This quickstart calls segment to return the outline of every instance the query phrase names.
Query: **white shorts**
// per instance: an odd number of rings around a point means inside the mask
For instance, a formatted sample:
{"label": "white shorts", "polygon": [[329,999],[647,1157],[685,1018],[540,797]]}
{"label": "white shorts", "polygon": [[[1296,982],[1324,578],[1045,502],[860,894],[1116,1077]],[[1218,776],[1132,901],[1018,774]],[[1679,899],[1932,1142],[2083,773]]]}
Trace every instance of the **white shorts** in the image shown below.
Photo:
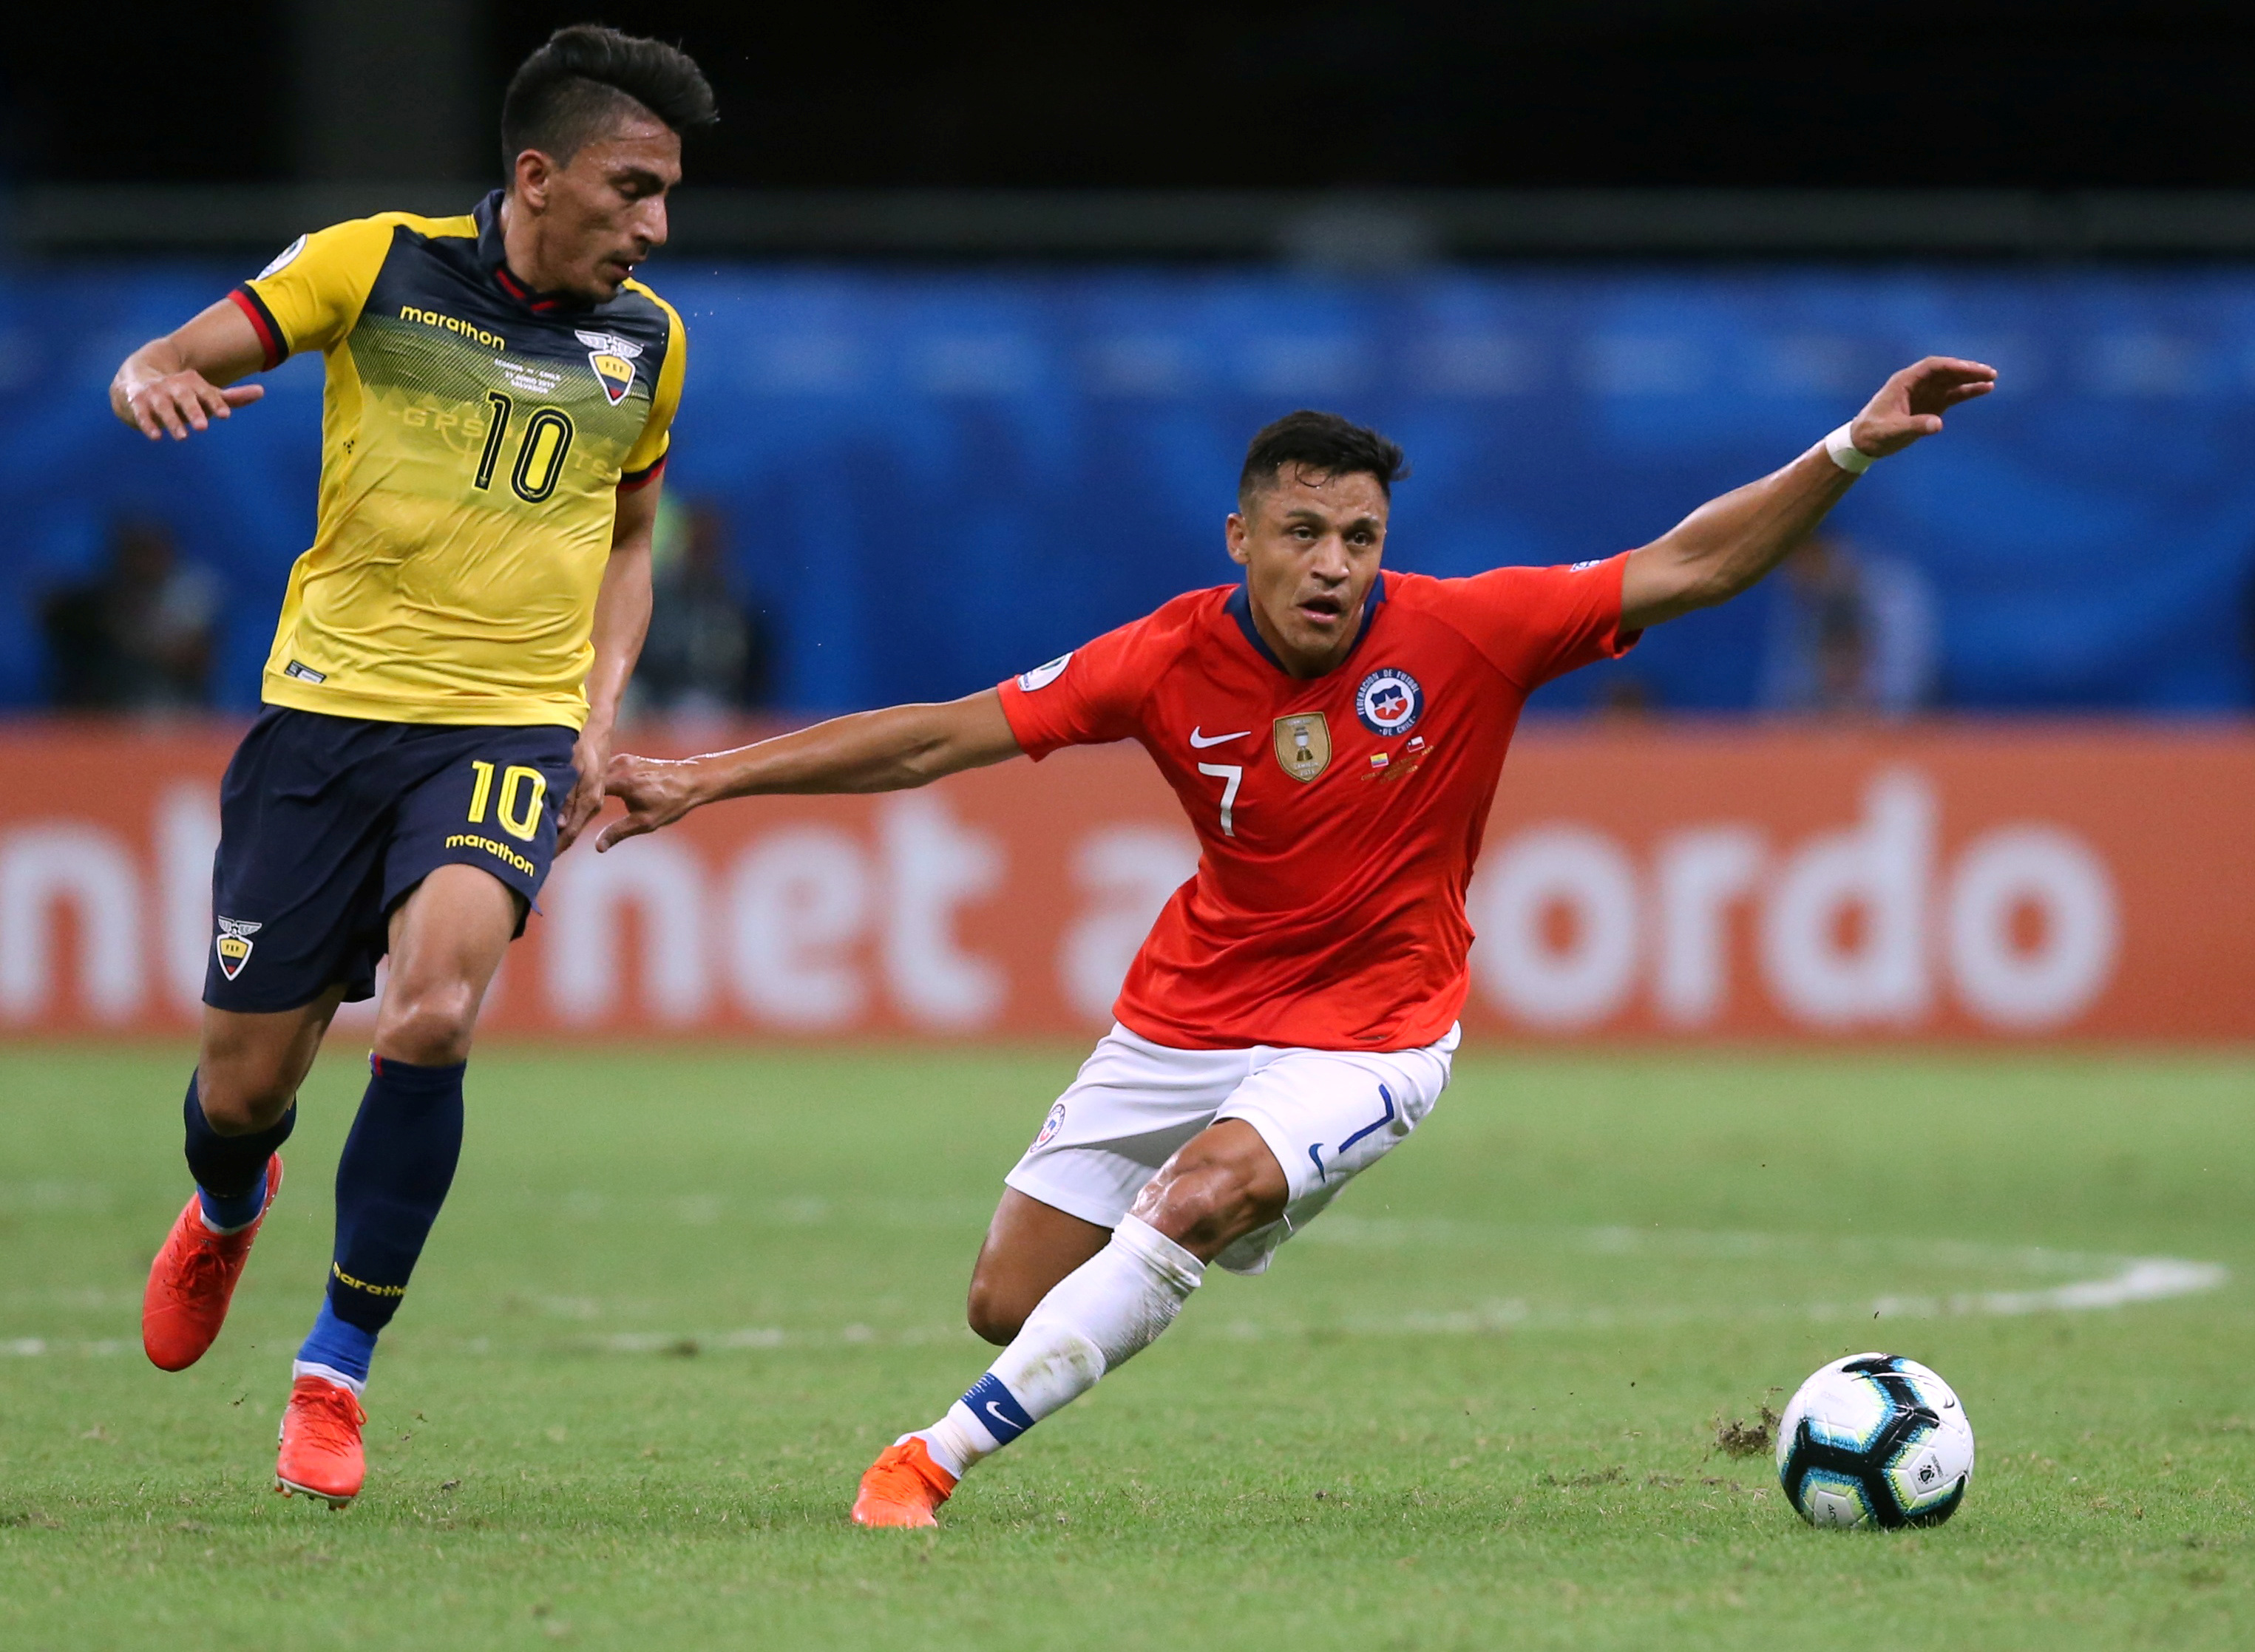
{"label": "white shorts", "polygon": [[1005,1180],[1008,1187],[1106,1229],[1116,1227],[1148,1182],[1173,1153],[1217,1119],[1240,1118],[1256,1129],[1288,1177],[1288,1205],[1282,1219],[1237,1240],[1215,1259],[1223,1268],[1247,1275],[1264,1271],[1275,1248],[1327,1205],[1352,1177],[1378,1160],[1425,1118],[1449,1082],[1459,1028],[1430,1046],[1387,1054],[1270,1046],[1216,1051],[1182,1050],[1156,1044],[1115,1024],[1053,1107],[1031,1146]]}

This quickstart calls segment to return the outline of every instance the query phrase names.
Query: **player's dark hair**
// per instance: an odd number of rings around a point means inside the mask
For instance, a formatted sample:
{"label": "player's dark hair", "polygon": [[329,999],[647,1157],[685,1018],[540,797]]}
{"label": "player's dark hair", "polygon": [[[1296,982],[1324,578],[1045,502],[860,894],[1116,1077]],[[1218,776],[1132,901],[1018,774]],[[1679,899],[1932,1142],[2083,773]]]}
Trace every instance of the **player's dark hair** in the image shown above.
{"label": "player's dark hair", "polygon": [[1402,448],[1379,432],[1332,413],[1300,410],[1279,418],[1255,434],[1248,448],[1238,486],[1240,506],[1275,485],[1284,466],[1328,477],[1364,472],[1373,477],[1389,500],[1392,483],[1410,474]]}
{"label": "player's dark hair", "polygon": [[684,136],[710,127],[718,119],[714,94],[700,68],[686,52],[663,42],[590,24],[560,28],[516,69],[505,94],[501,122],[504,175],[513,177],[517,155],[529,149],[539,150],[564,166],[585,145],[613,125],[643,110]]}

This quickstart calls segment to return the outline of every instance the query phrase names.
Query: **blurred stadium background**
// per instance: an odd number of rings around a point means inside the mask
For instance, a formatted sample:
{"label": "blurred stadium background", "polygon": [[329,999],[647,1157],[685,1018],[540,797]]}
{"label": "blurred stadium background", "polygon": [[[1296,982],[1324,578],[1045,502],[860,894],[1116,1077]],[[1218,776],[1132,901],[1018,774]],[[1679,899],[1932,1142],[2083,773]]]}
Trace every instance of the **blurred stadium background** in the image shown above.
{"label": "blurred stadium background", "polygon": [[[1375,423],[1408,446],[1388,558],[1433,573],[1608,555],[1806,447],[1920,354],[1982,355],[2004,388],[1858,487],[1820,545],[1756,593],[1538,695],[1506,775],[1471,902],[1482,940],[1449,1105],[1257,1288],[1219,1279],[1149,1361],[983,1471],[931,1547],[855,1544],[844,1501],[870,1452],[977,1368],[954,1306],[1000,1175],[1098,1031],[1130,953],[1193,852],[1172,801],[1132,748],[1001,766],[903,796],[741,805],[558,870],[490,1001],[460,1180],[376,1373],[370,1494],[338,1522],[264,1494],[282,1370],[330,1242],[324,1179],[358,1094],[366,1010],[347,1012],[310,1082],[284,1201],[212,1356],[160,1381],[132,1336],[147,1255],[183,1194],[174,1119],[204,967],[217,777],[249,715],[287,567],[312,530],[320,367],[295,360],[228,427],[176,448],[116,426],[102,394],[117,361],[319,225],[378,208],[465,211],[496,178],[495,111],[509,70],[573,10],[516,0],[238,0],[228,4],[41,13],[6,56],[0,307],[0,1639],[17,1645],[588,1643],[1049,1645],[1166,1646],[1876,1644],[1939,1618],[1968,1647],[2250,1644],[2249,1039],[2255,1038],[2255,15],[2219,0],[1993,0],[1853,12],[1803,0],[1153,1],[1135,7],[610,5],[600,20],[684,42],[715,80],[725,123],[690,153],[671,243],[643,272],[687,317],[692,359],[668,474],[657,612],[625,744],[682,752],[851,708],[976,690],[1230,570],[1220,529],[1249,432],[1310,403]],[[1721,1456],[1716,1427],[1881,1336],[1949,1376],[1982,1431],[1982,1484],[1949,1530],[1886,1547],[1802,1542],[1761,1465]]]}
{"label": "blurred stadium background", "polygon": [[[2255,782],[2255,195],[2244,19],[2228,7],[1982,4],[1849,30],[1802,4],[1651,0],[1605,5],[1003,10],[839,7],[772,20],[708,6],[632,6],[618,21],[684,39],[711,68],[727,120],[691,157],[673,242],[645,272],[688,316],[695,355],[669,474],[658,613],[636,699],[636,743],[675,749],[843,709],[968,692],[1227,571],[1219,532],[1245,435],[1280,410],[1314,403],[1380,424],[1412,452],[1388,554],[1396,565],[1442,573],[1608,554],[1791,453],[1849,414],[1891,366],[1931,351],[1993,360],[2006,390],[1857,492],[1821,544],[1760,592],[1544,692],[1498,815],[1480,893],[1482,1027],[1493,1032],[2243,1035],[2255,1029],[2255,984],[2226,914],[2248,891],[2239,830]],[[151,447],[113,424],[101,390],[124,351],[207,301],[305,228],[384,206],[460,211],[487,187],[500,84],[557,18],[537,5],[261,0],[217,32],[195,10],[138,9],[114,43],[118,82],[226,88],[208,130],[153,130],[19,65],[11,98],[12,247],[0,282],[0,461],[12,503],[0,602],[0,741],[43,779],[0,800],[0,1024],[19,1029],[186,1026],[204,936],[199,891],[228,732],[251,711],[279,589],[312,522],[320,365],[292,360],[263,404],[209,440]],[[501,1026],[1015,1033],[1092,1028],[1143,920],[1184,870],[1188,836],[1135,762],[1103,753],[1080,788],[988,774],[915,801],[737,811],[607,864],[568,863],[497,1006]]]}

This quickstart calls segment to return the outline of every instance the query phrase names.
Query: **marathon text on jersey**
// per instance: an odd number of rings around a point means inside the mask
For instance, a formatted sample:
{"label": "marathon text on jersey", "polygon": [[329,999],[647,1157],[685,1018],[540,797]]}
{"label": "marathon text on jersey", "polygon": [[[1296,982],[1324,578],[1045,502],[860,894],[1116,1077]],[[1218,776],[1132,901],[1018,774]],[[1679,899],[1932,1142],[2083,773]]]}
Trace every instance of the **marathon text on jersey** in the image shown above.
{"label": "marathon text on jersey", "polygon": [[449,330],[465,336],[484,347],[505,351],[508,346],[504,337],[484,330],[467,321],[433,311],[402,304],[399,311],[400,318]]}

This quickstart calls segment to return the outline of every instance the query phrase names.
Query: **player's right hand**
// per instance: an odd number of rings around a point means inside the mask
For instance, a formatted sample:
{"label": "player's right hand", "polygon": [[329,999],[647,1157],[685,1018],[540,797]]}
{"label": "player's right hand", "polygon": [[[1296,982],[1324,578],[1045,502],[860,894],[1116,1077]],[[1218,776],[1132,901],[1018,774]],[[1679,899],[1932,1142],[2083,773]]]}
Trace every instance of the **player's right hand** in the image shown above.
{"label": "player's right hand", "polygon": [[605,826],[594,844],[599,854],[632,836],[646,834],[677,821],[696,806],[692,764],[620,753],[612,757],[605,774],[605,794],[621,799],[627,807],[627,816]]}
{"label": "player's right hand", "polygon": [[152,379],[120,396],[119,414],[153,441],[168,433],[176,440],[185,440],[191,431],[207,430],[210,419],[228,419],[233,410],[261,399],[264,387],[254,384],[217,388],[192,368]]}
{"label": "player's right hand", "polygon": [[1891,456],[1943,428],[1942,414],[1965,402],[1991,393],[1996,387],[1998,370],[1985,364],[1959,358],[1929,356],[1893,374],[1851,424],[1851,441],[1858,451],[1875,458]]}

